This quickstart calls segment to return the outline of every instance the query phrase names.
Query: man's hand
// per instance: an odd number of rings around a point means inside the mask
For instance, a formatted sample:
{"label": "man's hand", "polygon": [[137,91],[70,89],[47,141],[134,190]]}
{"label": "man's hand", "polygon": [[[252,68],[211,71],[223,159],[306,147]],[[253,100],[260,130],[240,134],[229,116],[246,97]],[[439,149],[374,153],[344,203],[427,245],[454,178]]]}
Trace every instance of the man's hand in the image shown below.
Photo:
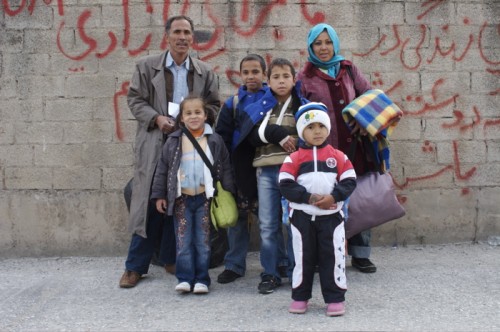
{"label": "man's hand", "polygon": [[169,134],[174,131],[175,125],[175,120],[172,118],[165,116],[160,115],[156,118],[155,122],[158,127],[163,133],[168,134]]}
{"label": "man's hand", "polygon": [[156,207],[158,211],[159,212],[164,214],[165,212],[166,214],[167,203],[168,202],[164,199],[157,199],[156,203]]}

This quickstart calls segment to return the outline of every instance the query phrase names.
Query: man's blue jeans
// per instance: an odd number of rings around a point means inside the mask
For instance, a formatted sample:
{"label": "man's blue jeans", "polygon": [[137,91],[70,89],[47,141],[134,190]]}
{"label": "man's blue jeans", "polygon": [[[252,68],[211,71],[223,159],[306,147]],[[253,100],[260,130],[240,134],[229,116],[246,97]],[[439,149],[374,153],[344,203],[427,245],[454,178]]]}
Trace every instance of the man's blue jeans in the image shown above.
{"label": "man's blue jeans", "polygon": [[281,280],[278,270],[278,266],[286,266],[292,263],[293,257],[293,253],[289,251],[288,258],[285,252],[282,227],[281,204],[281,194],[279,188],[278,180],[280,165],[274,166],[266,166],[257,168],[257,182],[259,202],[259,211],[258,209],[261,242],[260,257],[261,264],[264,270],[261,275],[270,275],[275,277],[279,280]]}
{"label": "man's blue jeans", "polygon": [[153,254],[160,242],[159,263],[163,265],[167,265],[175,264],[176,250],[176,243],[174,229],[173,219],[157,212],[155,202],[150,202],[148,209],[149,209],[146,231],[147,239],[135,234],[133,235],[131,241],[127,258],[125,265],[126,270],[133,271],[141,274],[147,274]]}
{"label": "man's blue jeans", "polygon": [[196,283],[201,283],[209,286],[211,281],[209,276],[210,254],[211,251],[210,244],[209,202],[204,193],[193,196],[183,195],[176,199],[174,210],[174,224],[177,243],[176,276],[179,282],[187,282],[193,286]]}

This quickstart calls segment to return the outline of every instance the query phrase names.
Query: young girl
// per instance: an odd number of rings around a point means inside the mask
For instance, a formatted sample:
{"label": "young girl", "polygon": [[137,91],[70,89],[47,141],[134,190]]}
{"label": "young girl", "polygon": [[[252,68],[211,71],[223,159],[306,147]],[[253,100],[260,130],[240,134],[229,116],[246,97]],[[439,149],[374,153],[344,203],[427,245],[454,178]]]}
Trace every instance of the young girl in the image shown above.
{"label": "young girl", "polygon": [[296,265],[293,271],[292,288],[292,302],[288,312],[301,314],[306,312],[312,291],[315,269],[318,265],[322,294],[327,306],[326,315],[331,316],[343,315],[345,311],[346,278],[345,273],[345,242],[344,219],[342,209],[344,202],[356,187],[356,175],[351,163],[345,154],[328,144],[327,139],[330,134],[331,124],[325,104],[312,102],[300,107],[296,114],[297,122],[297,131],[300,138],[299,149],[285,159],[279,173],[279,186],[282,194],[290,203],[290,213],[293,238],[293,247]]}
{"label": "young girl", "polygon": [[[174,224],[177,242],[176,276],[179,284],[175,287],[176,292],[202,294],[208,293],[208,288],[210,284],[209,270],[210,256],[210,236],[209,203],[214,191],[213,180],[209,170],[189,139],[180,128],[169,136],[162,150],[162,154],[158,164],[154,179],[151,198],[156,200],[156,207],[159,212],[174,216]],[[203,100],[196,96],[187,96],[180,105],[180,111],[177,119],[179,125],[184,127],[191,132],[213,164],[224,189],[235,192],[234,182],[228,152],[222,139],[219,135],[213,132],[211,127],[205,123],[207,119],[207,112]]]}

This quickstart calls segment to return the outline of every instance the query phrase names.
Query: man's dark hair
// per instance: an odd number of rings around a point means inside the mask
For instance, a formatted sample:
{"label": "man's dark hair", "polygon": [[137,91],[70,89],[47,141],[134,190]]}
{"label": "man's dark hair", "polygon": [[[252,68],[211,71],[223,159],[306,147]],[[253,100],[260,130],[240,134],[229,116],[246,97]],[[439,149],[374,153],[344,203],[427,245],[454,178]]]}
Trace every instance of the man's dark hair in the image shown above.
{"label": "man's dark hair", "polygon": [[262,70],[265,74],[266,69],[266,65],[265,61],[262,56],[261,56],[257,54],[249,54],[243,58],[240,63],[240,73],[244,62],[249,61],[256,61],[260,63]]}
{"label": "man's dark hair", "polygon": [[165,29],[168,35],[171,28],[173,22],[177,20],[184,20],[188,21],[191,27],[192,32],[194,33],[194,24],[191,18],[187,16],[183,15],[179,15],[177,16],[173,16],[169,17],[167,21],[166,20]]}
{"label": "man's dark hair", "polygon": [[294,78],[296,74],[295,69],[290,61],[286,59],[282,58],[276,58],[274,59],[273,59],[269,66],[268,72],[267,75],[269,80],[270,78],[272,69],[275,67],[279,66],[280,67],[286,67],[286,66],[290,67],[291,73]]}

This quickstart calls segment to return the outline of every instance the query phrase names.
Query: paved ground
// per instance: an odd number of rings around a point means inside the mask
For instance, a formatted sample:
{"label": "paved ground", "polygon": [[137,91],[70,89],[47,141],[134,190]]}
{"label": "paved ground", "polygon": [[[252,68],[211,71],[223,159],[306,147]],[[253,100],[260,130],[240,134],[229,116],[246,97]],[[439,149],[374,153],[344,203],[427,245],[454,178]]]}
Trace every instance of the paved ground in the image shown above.
{"label": "paved ground", "polygon": [[[79,257],[0,260],[0,331],[59,330],[108,331],[139,330],[212,331],[352,331],[356,330],[413,331],[500,331],[500,246],[492,246],[486,243],[477,245],[465,244],[401,248],[374,247],[372,257],[379,268],[378,272],[370,275],[362,274],[348,267],[347,311],[345,316],[332,318],[324,315],[325,305],[322,300],[317,279],[309,311],[304,315],[293,315],[286,312],[290,301],[290,286],[286,285],[269,295],[259,295],[256,289],[259,279],[260,266],[257,253],[249,254],[247,276],[231,284],[223,285],[214,282],[208,295],[179,295],[173,290],[177,280],[156,266],[152,266],[149,275],[134,289],[119,289],[118,283],[123,267],[124,257]],[[219,267],[210,271],[213,279],[223,270]]]}

